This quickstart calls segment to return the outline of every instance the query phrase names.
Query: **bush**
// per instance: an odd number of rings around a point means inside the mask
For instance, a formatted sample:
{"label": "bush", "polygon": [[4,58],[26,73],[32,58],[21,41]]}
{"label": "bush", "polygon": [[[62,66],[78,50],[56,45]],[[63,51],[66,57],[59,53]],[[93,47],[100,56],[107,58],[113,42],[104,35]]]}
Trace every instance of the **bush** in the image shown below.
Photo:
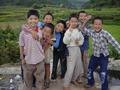
{"label": "bush", "polygon": [[17,30],[12,30],[9,26],[5,29],[0,29],[0,64],[9,63],[14,63],[18,62],[19,58],[19,52],[18,39],[19,31]]}

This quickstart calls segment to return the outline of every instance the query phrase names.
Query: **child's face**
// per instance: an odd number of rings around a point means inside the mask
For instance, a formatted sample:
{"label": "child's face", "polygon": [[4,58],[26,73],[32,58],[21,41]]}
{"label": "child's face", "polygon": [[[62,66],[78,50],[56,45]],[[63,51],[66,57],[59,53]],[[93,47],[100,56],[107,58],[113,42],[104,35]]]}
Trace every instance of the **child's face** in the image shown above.
{"label": "child's face", "polygon": [[43,36],[44,38],[49,37],[53,36],[52,35],[51,28],[50,28],[46,26],[43,28]]}
{"label": "child's face", "polygon": [[58,32],[62,32],[64,29],[64,25],[62,23],[58,23],[56,26],[56,29],[54,29]]}
{"label": "child's face", "polygon": [[79,15],[79,19],[82,23],[86,21],[87,15],[86,13],[80,13]]}
{"label": "child's face", "polygon": [[43,21],[45,22],[43,23],[52,23],[53,19],[51,15],[47,15],[45,16]]}
{"label": "child's face", "polygon": [[38,22],[38,17],[34,15],[31,15],[27,20],[28,24],[32,25],[33,26],[37,24]]}
{"label": "child's face", "polygon": [[98,19],[96,19],[95,21],[94,19],[93,27],[96,32],[99,32],[102,28],[102,21]]}
{"label": "child's face", "polygon": [[72,17],[69,22],[71,28],[76,28],[78,23],[78,19],[76,17]]}

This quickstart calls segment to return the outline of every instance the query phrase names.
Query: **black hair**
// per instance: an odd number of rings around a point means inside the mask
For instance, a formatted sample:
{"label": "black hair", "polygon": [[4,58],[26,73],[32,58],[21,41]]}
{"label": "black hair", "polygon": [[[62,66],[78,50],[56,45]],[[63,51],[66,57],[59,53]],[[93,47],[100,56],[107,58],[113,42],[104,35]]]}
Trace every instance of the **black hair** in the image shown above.
{"label": "black hair", "polygon": [[72,18],[77,18],[78,20],[78,16],[77,13],[72,13],[69,18],[69,20]]}
{"label": "black hair", "polygon": [[93,24],[95,20],[100,20],[103,24],[103,18],[98,16],[96,17],[92,20],[92,24]]}
{"label": "black hair", "polygon": [[36,10],[32,9],[28,11],[27,14],[27,18],[28,18],[32,15],[34,15],[38,17],[39,19],[39,12]]}
{"label": "black hair", "polygon": [[46,23],[43,28],[45,27],[49,27],[51,30],[51,34],[55,33],[54,32],[54,25],[51,23]]}
{"label": "black hair", "polygon": [[60,20],[56,22],[58,23],[56,24],[61,23],[65,26],[63,27],[66,28],[66,22],[64,20]]}
{"label": "black hair", "polygon": [[44,13],[43,19],[48,15],[50,15],[54,21],[54,17],[52,13],[48,12],[45,14]]}
{"label": "black hair", "polygon": [[78,15],[79,14],[82,13],[86,13],[87,15],[86,11],[79,11]]}

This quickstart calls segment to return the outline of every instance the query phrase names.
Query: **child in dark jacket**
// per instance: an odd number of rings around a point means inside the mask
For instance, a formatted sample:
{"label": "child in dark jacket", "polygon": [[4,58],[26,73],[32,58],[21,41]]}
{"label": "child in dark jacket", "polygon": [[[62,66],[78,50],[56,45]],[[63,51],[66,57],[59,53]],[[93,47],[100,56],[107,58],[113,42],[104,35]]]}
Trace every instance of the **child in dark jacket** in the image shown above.
{"label": "child in dark jacket", "polygon": [[56,41],[53,45],[53,67],[52,72],[51,79],[54,80],[57,78],[57,68],[58,62],[60,59],[61,69],[61,79],[63,79],[67,68],[66,65],[66,53],[65,55],[66,50],[66,46],[63,42],[63,39],[65,31],[64,29],[66,28],[66,24],[63,20],[59,20],[57,23],[55,30],[55,37]]}

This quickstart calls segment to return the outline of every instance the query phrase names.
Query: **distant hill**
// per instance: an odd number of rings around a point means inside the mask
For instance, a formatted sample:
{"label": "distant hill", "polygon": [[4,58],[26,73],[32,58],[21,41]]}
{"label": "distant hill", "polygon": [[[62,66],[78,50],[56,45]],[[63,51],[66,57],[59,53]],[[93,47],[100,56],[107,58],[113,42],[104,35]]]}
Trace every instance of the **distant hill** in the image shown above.
{"label": "distant hill", "polygon": [[80,7],[84,8],[85,7],[90,7],[88,8],[93,7],[120,7],[120,0],[0,0],[0,6],[11,5],[27,6],[30,7],[35,4],[42,5],[40,4],[48,5],[52,5],[50,4],[55,5],[62,5],[66,7]]}

